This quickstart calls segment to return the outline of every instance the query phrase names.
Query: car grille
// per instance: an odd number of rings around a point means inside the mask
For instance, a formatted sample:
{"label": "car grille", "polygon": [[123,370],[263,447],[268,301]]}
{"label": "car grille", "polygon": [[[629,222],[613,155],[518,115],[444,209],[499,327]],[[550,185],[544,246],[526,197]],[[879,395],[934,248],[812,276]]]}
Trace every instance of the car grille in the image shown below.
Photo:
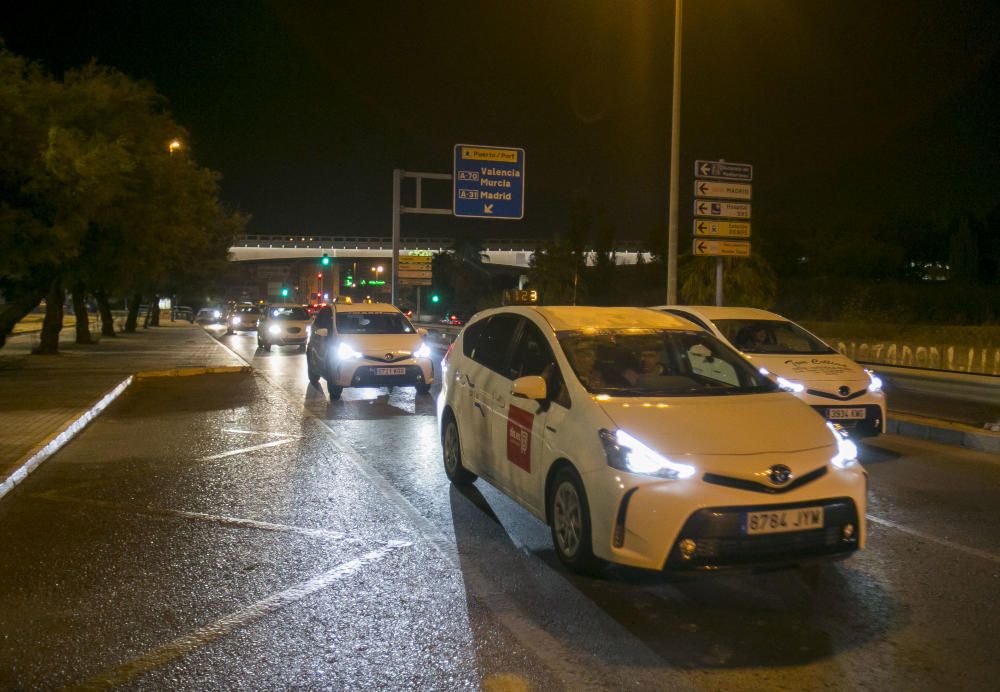
{"label": "car grille", "polygon": [[867,387],[842,396],[834,392],[812,389],[806,389],[807,393],[811,395],[823,398],[834,399],[840,401],[847,401],[855,399],[862,396],[868,392]]}
{"label": "car grille", "polygon": [[[845,556],[858,548],[858,513],[851,498],[840,498],[832,500],[773,505],[710,508],[697,511],[687,521],[669,555],[665,567],[672,569],[711,569],[745,566],[762,566],[794,562],[805,558]],[[753,511],[790,509],[821,506],[824,511],[824,528],[815,530],[759,535],[742,535],[741,526],[744,514]],[[685,538],[694,541],[697,548],[689,557],[685,557],[678,546]],[[851,538],[844,538],[843,529],[846,524],[852,524],[855,529]]]}
{"label": "car grille", "polygon": [[298,334],[302,332],[301,328],[297,327],[290,327],[285,331],[290,334]]}
{"label": "car grille", "polygon": [[827,472],[828,467],[824,466],[795,479],[786,486],[773,486],[748,480],[715,474],[705,473],[702,479],[707,483],[756,492],[760,492],[772,494],[778,494],[791,491],[824,476]]}

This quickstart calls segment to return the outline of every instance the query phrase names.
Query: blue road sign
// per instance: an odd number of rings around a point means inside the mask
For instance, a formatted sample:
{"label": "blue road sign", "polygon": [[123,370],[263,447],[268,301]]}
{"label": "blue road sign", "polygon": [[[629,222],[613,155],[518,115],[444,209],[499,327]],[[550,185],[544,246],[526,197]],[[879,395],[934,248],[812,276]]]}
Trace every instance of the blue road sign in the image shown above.
{"label": "blue road sign", "polygon": [[524,214],[524,149],[515,148],[457,144],[454,148],[453,189],[453,215],[461,217],[512,219],[522,219]]}
{"label": "blue road sign", "polygon": [[753,175],[753,168],[751,164],[733,163],[722,161],[695,160],[695,177],[737,181],[752,181]]}

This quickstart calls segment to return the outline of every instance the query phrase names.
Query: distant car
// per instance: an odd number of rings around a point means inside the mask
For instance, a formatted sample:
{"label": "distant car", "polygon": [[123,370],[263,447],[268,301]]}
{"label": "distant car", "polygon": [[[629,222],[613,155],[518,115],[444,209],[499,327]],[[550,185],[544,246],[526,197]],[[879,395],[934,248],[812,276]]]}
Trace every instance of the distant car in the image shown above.
{"label": "distant car", "polygon": [[192,308],[188,306],[177,306],[172,309],[172,320],[186,320],[190,322],[194,322],[194,312]]}
{"label": "distant car", "polygon": [[828,420],[839,425],[856,438],[876,436],[885,431],[886,406],[881,379],[797,324],[775,313],[754,308],[705,306],[660,306],[653,309],[682,317],[696,324],[745,354],[758,367],[772,376],[780,387],[795,394]]}
{"label": "distant car", "polygon": [[238,331],[243,331],[256,330],[261,316],[262,309],[254,306],[243,306],[235,309],[227,321],[227,334],[232,334]]}
{"label": "distant car", "polygon": [[293,345],[298,346],[300,351],[305,351],[307,341],[312,320],[305,307],[282,305],[270,305],[265,309],[258,325],[257,334],[257,340],[258,348],[269,351],[273,345]]}
{"label": "distant car", "polygon": [[717,337],[680,318],[640,308],[510,307],[479,312],[467,325],[444,359],[437,407],[446,476],[458,486],[482,477],[550,526],[556,554],[572,570],[590,571],[607,561],[654,570],[714,572],[732,568],[775,568],[845,558],[866,545],[867,478],[854,444]]}
{"label": "distant car", "polygon": [[441,324],[451,326],[461,326],[465,324],[468,318],[464,312],[452,311],[445,314],[439,322]]}
{"label": "distant car", "polygon": [[309,304],[302,306],[307,310],[309,317],[314,317],[317,312],[326,304],[324,303],[316,303],[314,304]]}
{"label": "distant car", "polygon": [[222,308],[217,307],[209,307],[200,309],[195,317],[194,322],[200,324],[216,324],[224,321]]}
{"label": "distant car", "polygon": [[322,378],[327,380],[330,398],[339,399],[345,387],[414,386],[420,394],[429,393],[433,380],[432,351],[423,342],[422,333],[393,305],[373,303],[345,304],[338,303],[321,309],[315,318],[307,348],[308,379],[315,385]]}

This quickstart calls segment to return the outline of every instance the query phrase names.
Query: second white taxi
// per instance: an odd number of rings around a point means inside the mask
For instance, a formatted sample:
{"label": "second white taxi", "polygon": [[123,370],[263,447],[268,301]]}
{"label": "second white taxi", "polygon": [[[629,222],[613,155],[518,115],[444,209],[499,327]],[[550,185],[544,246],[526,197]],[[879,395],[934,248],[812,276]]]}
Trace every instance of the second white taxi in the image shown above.
{"label": "second white taxi", "polygon": [[781,388],[794,393],[820,414],[857,438],[877,436],[885,431],[886,405],[881,379],[797,324],[777,314],[759,309],[743,307],[689,306],[661,306],[654,309],[677,315],[697,324],[748,356],[756,366],[772,376]]}
{"label": "second white taxi", "polygon": [[480,475],[549,525],[557,555],[570,568],[590,572],[606,561],[655,570],[710,570],[801,565],[846,557],[865,545],[867,476],[857,460],[857,447],[792,394],[783,391],[721,340],[677,317],[641,308],[513,307],[484,311],[473,318],[450,349],[442,365],[442,387],[437,406],[446,475],[456,484],[468,484]]}
{"label": "second white taxi", "polygon": [[296,345],[301,351],[305,350],[312,320],[305,307],[290,305],[270,305],[264,311],[259,322],[257,332],[257,340],[258,348],[268,351],[275,345]]}

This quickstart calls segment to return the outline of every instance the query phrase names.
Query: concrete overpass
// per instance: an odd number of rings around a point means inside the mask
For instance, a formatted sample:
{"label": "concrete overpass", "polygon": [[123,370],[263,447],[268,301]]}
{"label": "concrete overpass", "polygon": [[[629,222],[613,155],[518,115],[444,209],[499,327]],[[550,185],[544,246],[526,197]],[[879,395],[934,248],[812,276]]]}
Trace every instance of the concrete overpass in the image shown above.
{"label": "concrete overpass", "polygon": [[[230,260],[237,262],[271,260],[291,260],[314,257],[318,258],[325,254],[332,258],[390,258],[392,254],[392,242],[390,237],[346,237],[271,235],[248,235],[237,240],[230,249]],[[514,239],[510,240],[485,240],[482,245],[486,263],[514,267],[527,268],[532,254],[540,242],[536,240]],[[417,251],[439,253],[451,248],[454,239],[444,238],[401,238],[401,251],[404,255]],[[641,252],[637,244],[622,243],[616,250],[616,264],[635,264],[640,254],[644,261],[651,261],[650,254]],[[588,251],[588,263],[593,263],[593,251]]]}

